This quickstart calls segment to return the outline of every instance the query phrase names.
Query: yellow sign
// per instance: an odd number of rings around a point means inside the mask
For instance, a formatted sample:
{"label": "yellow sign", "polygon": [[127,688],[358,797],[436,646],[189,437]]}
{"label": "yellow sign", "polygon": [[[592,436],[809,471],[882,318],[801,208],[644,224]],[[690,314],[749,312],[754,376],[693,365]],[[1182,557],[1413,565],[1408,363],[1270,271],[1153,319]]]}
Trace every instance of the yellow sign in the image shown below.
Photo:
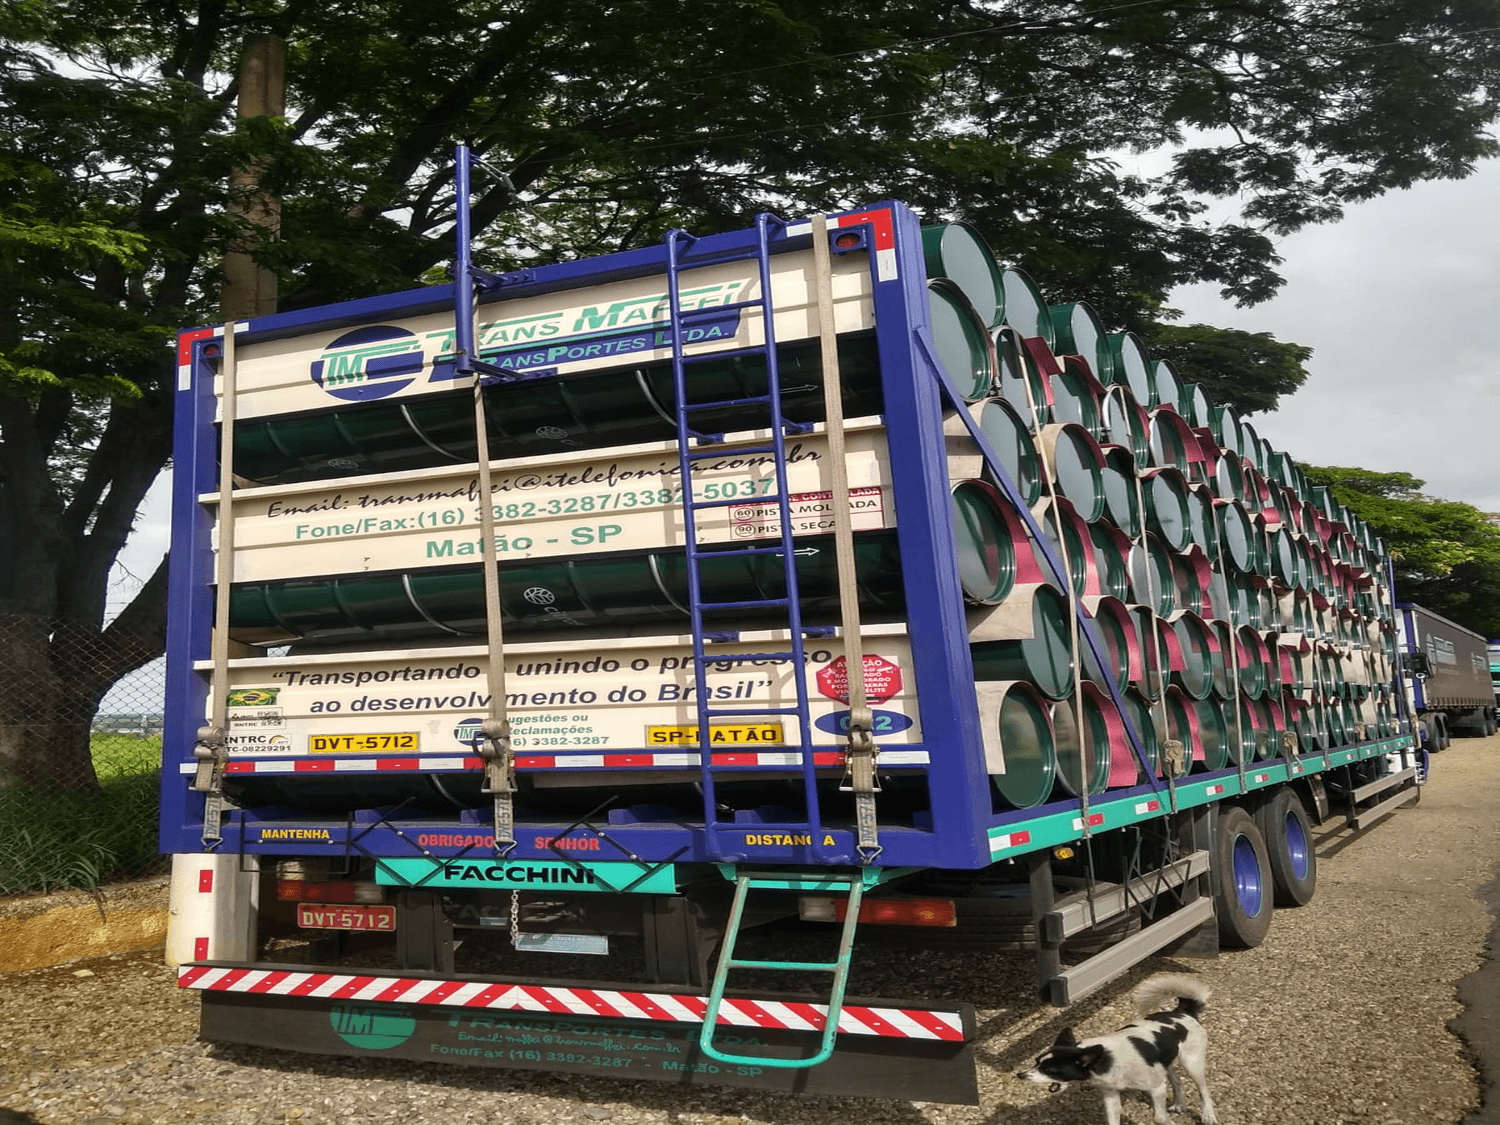
{"label": "yellow sign", "polygon": [[337,735],[309,735],[308,752],[318,754],[359,753],[399,751],[413,752],[419,750],[419,734],[414,732],[396,733],[343,734]]}
{"label": "yellow sign", "polygon": [[[710,727],[710,742],[712,746],[753,746],[783,743],[783,726],[779,721],[765,723],[717,724]],[[699,726],[695,725],[655,725],[646,727],[647,746],[697,746],[699,741]]]}

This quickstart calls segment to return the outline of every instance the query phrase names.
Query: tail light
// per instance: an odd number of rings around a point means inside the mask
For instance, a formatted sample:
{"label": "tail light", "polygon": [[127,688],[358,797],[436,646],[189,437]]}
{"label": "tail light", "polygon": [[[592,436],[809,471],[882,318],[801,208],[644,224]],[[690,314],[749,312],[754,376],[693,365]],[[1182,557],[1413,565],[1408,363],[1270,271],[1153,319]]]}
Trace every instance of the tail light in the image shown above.
{"label": "tail light", "polygon": [[[949,899],[923,898],[875,898],[862,901],[857,920],[862,924],[949,927],[957,926],[955,903]],[[806,921],[842,922],[847,915],[847,899],[821,896],[804,896],[799,899],[799,918]]]}

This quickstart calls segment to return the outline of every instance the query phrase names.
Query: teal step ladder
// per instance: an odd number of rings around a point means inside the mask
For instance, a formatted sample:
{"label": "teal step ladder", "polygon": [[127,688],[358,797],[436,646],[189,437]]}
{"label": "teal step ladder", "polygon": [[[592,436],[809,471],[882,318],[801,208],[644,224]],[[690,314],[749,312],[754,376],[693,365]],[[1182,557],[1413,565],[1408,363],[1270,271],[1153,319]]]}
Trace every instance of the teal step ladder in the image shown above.
{"label": "teal step ladder", "polygon": [[[864,891],[879,880],[881,872],[867,867],[855,875],[803,874],[781,873],[773,875],[737,874],[735,891],[718,965],[709,991],[708,1002],[699,1037],[699,1048],[706,1056],[721,1062],[778,1069],[810,1068],[821,1064],[833,1054],[849,972],[854,936]],[[737,1055],[724,1051],[713,1045],[730,973],[736,969],[751,969],[827,973],[832,976],[825,1021],[815,1054],[799,1058],[779,1058],[763,1055]],[[833,893],[846,895],[846,913],[841,927],[837,955],[832,962],[743,959],[734,956],[748,896],[755,890]]]}

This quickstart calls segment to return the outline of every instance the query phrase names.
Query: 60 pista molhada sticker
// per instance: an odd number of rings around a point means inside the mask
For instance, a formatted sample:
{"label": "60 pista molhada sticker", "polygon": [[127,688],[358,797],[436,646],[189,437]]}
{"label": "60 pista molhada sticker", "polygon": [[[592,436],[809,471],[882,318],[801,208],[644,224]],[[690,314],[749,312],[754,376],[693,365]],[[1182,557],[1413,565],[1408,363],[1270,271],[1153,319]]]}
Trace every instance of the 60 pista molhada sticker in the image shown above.
{"label": "60 pista molhada sticker", "polygon": [[320,734],[309,735],[308,752],[316,754],[360,753],[379,752],[416,752],[419,748],[419,734],[415,732],[394,733]]}

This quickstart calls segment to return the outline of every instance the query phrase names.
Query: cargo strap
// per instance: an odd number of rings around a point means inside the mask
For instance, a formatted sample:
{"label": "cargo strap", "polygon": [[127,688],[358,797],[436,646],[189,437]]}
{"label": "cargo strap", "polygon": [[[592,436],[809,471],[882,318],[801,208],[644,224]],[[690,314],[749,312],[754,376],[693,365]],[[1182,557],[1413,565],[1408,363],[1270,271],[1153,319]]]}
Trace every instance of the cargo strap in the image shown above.
{"label": "cargo strap", "polygon": [[862,864],[872,864],[884,848],[878,841],[878,820],[875,797],[880,788],[876,769],[879,751],[873,736],[874,723],[867,696],[847,464],[841,382],[832,291],[832,268],[827,217],[820,214],[812,218],[814,275],[827,439],[829,447],[830,486],[841,633],[847,670],[849,717],[844,777],[839,790],[854,794],[856,843]]}
{"label": "cargo strap", "polygon": [[504,643],[493,498],[492,472],[484,389],[486,384],[507,375],[479,358],[477,346],[478,295],[475,276],[492,276],[474,268],[470,253],[470,175],[472,155],[464,145],[456,152],[456,246],[454,287],[455,309],[456,370],[472,375],[473,404],[482,551],[481,566],[483,578],[487,645],[486,682],[490,697],[488,716],[480,725],[475,749],[484,764],[481,792],[493,798],[495,853],[502,858],[515,849],[513,796],[515,789],[513,741],[506,700]]}
{"label": "cargo strap", "polygon": [[234,569],[233,451],[235,422],[237,361],[235,343],[236,322],[230,321],[223,326],[220,378],[220,437],[217,505],[218,531],[215,582],[214,624],[210,642],[211,674],[208,724],[199,728],[193,753],[197,763],[191,789],[205,794],[201,839],[207,851],[222,844],[222,821],[226,803],[223,781],[228,752],[228,677],[230,610]]}

